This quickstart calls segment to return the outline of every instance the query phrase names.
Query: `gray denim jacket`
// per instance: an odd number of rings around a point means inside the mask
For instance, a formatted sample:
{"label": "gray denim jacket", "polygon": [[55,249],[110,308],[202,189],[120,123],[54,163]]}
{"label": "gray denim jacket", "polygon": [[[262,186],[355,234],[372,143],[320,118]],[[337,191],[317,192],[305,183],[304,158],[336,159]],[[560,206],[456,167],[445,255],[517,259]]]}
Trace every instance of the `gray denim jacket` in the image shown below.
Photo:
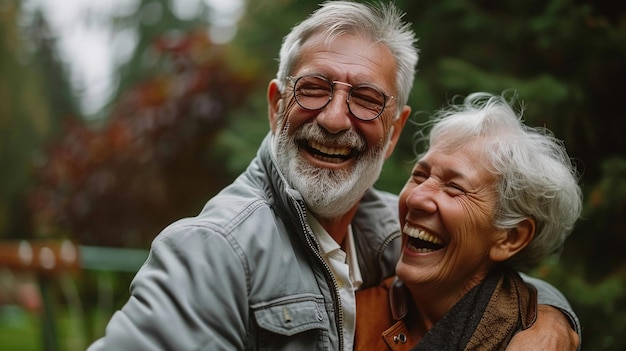
{"label": "gray denim jacket", "polygon": [[[256,157],[242,175],[208,202],[198,216],[177,221],[163,230],[153,242],[149,256],[131,284],[129,299],[120,311],[115,313],[107,326],[105,336],[91,345],[88,351],[159,350],[343,350],[341,306],[337,284],[320,254],[319,246],[306,219],[308,213],[300,195],[285,183],[270,155],[267,136]],[[378,284],[381,279],[393,275],[400,248],[397,199],[394,195],[371,189],[365,195],[352,223],[364,288]],[[564,298],[557,303],[567,308],[573,315]]]}

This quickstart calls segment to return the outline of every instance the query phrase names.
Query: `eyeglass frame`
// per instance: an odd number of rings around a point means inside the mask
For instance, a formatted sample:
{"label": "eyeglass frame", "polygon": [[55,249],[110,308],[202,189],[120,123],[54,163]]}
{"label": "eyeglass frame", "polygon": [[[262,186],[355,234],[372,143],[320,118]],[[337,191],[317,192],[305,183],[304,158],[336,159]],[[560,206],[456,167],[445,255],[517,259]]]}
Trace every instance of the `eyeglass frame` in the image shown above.
{"label": "eyeglass frame", "polygon": [[[354,85],[349,83],[330,79],[320,74],[309,74],[296,77],[292,76],[288,76],[285,78],[293,84],[292,92],[294,99],[301,108],[310,111],[320,110],[326,107],[332,100],[334,96],[334,89],[336,84],[344,85],[350,88],[346,100],[349,112],[356,118],[362,121],[372,121],[381,116],[387,106],[387,102],[392,100],[395,96],[385,94],[383,91],[375,86],[366,83]],[[314,77],[319,78],[328,83],[330,88],[330,94],[327,101],[319,108],[308,108],[302,105],[297,96],[296,89],[297,82],[301,79],[306,77]],[[379,111],[377,115],[369,119],[362,118],[353,113],[350,104],[353,91],[358,88],[362,88],[364,87],[370,88],[380,93],[383,97],[383,102],[381,110]]]}

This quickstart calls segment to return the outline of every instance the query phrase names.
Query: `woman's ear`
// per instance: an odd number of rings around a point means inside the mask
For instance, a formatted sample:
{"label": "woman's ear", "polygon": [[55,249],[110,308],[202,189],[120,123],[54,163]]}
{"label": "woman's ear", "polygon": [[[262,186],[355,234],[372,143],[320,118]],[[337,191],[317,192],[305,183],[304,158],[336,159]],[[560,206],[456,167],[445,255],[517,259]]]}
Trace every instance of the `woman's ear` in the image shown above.
{"label": "woman's ear", "polygon": [[507,231],[502,231],[490,251],[489,255],[491,259],[496,262],[501,262],[506,260],[513,256],[525,248],[533,240],[536,228],[534,219],[527,218],[517,224],[517,226]]}
{"label": "woman's ear", "polygon": [[268,108],[268,116],[272,132],[275,133],[277,128],[279,114],[283,113],[284,103],[282,98],[282,94],[277,80],[274,79],[269,83],[267,92]]}

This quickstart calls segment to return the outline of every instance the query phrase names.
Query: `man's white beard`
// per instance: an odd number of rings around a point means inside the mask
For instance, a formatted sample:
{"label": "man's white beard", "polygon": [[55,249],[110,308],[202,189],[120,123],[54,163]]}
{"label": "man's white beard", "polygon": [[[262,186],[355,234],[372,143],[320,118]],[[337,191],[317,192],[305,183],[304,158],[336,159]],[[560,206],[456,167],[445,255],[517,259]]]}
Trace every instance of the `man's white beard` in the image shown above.
{"label": "man's white beard", "polygon": [[[336,219],[348,212],[360,200],[363,195],[378,179],[384,163],[391,133],[389,132],[386,140],[378,145],[371,147],[358,157],[353,168],[337,170],[317,167],[312,165],[300,156],[296,139],[303,138],[329,142],[328,133],[324,133],[320,127],[313,123],[309,123],[298,130],[294,136],[290,137],[286,135],[285,129],[279,134],[273,135],[273,151],[280,169],[289,184],[302,195],[305,202],[309,209],[320,219]],[[341,139],[347,138],[366,147],[365,141],[353,131],[343,135]],[[335,142],[339,145],[346,144]]]}

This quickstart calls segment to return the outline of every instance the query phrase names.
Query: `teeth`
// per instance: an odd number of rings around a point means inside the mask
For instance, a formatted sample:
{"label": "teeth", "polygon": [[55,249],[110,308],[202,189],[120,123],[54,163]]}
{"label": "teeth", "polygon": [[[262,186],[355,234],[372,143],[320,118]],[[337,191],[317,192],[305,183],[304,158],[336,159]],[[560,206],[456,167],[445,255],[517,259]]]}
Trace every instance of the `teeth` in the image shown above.
{"label": "teeth", "polygon": [[328,147],[319,143],[315,141],[311,141],[310,146],[318,150],[323,153],[330,155],[346,156],[350,154],[351,150],[349,148],[341,147]]}
{"label": "teeth", "polygon": [[411,246],[413,250],[414,251],[420,253],[424,253],[431,252],[435,251],[435,250],[424,248],[416,248],[412,246]]}
{"label": "teeth", "polygon": [[409,224],[405,224],[404,229],[403,227],[403,232],[409,236],[415,238],[425,241],[440,245],[442,245],[445,243],[441,239],[430,234],[425,231],[415,227],[410,226]]}

